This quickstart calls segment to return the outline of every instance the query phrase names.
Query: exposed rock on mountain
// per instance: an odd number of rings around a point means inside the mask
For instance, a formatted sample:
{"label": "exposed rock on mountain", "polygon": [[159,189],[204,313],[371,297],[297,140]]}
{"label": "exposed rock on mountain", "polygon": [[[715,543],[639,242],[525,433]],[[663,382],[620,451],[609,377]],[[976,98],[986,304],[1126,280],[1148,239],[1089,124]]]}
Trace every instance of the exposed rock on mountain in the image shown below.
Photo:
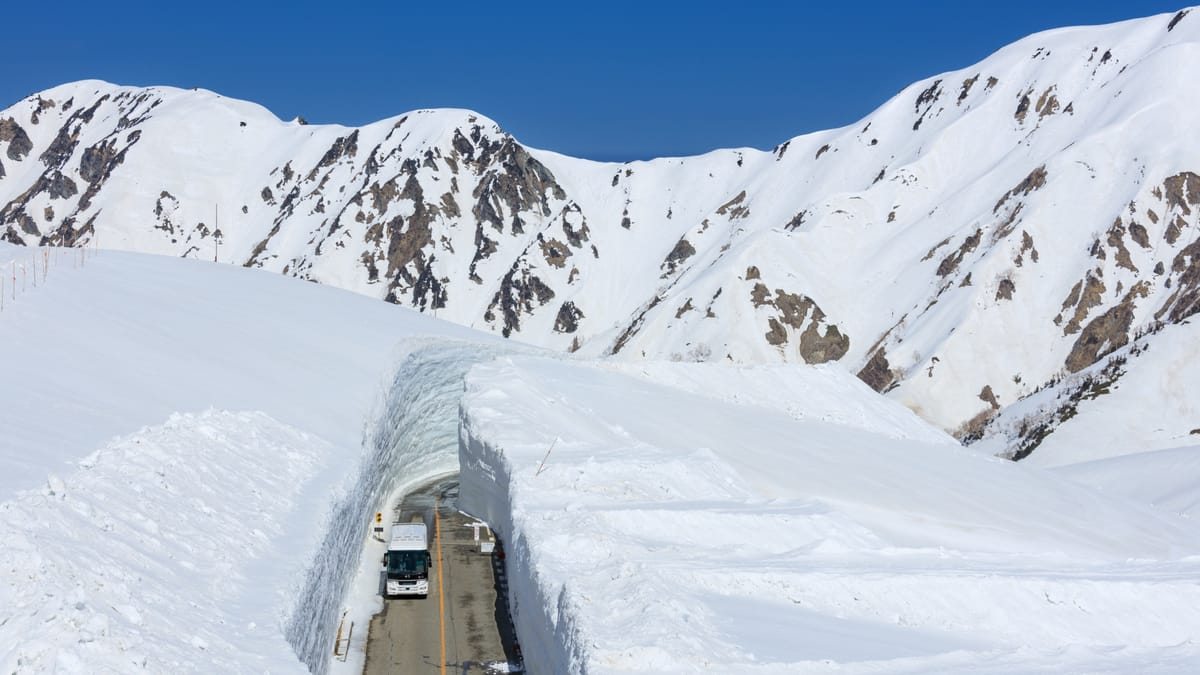
{"label": "exposed rock on mountain", "polygon": [[[995,412],[1123,354],[1165,324],[1180,324],[1200,310],[1200,147],[1193,141],[1198,95],[1178,77],[1200,65],[1200,21],[1186,11],[1107,26],[1059,30],[1028,37],[967,68],[915,83],[853,126],[791,138],[768,152],[742,149],[624,164],[598,163],[525,147],[485,117],[463,110],[423,110],[355,129],[282,122],[259,106],[196,90],[121,87],[93,81],[62,85],[0,110],[0,238],[14,243],[72,245],[98,238],[100,245],[259,267],[350,289],[523,341],[595,355],[756,362],[840,362],[874,388],[902,401],[931,421],[972,440],[996,431]],[[1010,455],[1028,441],[1005,433]]]}

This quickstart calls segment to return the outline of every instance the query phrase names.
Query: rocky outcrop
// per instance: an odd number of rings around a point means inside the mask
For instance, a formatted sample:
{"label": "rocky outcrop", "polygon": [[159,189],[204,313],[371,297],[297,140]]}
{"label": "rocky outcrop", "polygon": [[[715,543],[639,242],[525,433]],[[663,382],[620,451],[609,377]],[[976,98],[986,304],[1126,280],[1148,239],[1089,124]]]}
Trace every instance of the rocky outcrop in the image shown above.
{"label": "rocky outcrop", "polygon": [[1087,324],[1076,341],[1066,360],[1066,369],[1071,373],[1077,372],[1095,363],[1102,357],[1112,352],[1128,343],[1134,315],[1135,303],[1137,299],[1146,297],[1149,290],[1149,284],[1141,281],[1125,295],[1120,302]]}
{"label": "rocky outcrop", "polygon": [[24,129],[11,116],[9,118],[0,119],[0,142],[7,142],[6,156],[11,160],[22,161],[33,149],[32,141]]}
{"label": "rocky outcrop", "polygon": [[825,323],[826,315],[814,301],[806,296],[775,289],[774,296],[765,284],[758,282],[751,290],[751,302],[754,307],[775,309],[767,317],[768,330],[764,337],[768,344],[783,350],[792,343],[803,363],[818,364],[837,360],[843,357],[849,349],[850,338],[842,334],[836,325]]}
{"label": "rocky outcrop", "polygon": [[[772,151],[720,150],[698,157],[603,165],[527,148],[489,120],[468,111],[416,111],[359,129],[280,122],[260,109],[205,92],[114,87],[94,82],[38,94],[0,113],[0,238],[24,244],[85,241],[93,233],[159,254],[196,256],[221,237],[221,259],[347,288],[474,327],[549,347],[627,358],[709,358],[730,362],[837,363],[953,431],[999,403],[1002,411],[1065,373],[1084,372],[1129,346],[1154,324],[1184,322],[1200,310],[1200,174],[1185,163],[1190,101],[1173,89],[1149,86],[1183,71],[1181,44],[1200,43],[1200,27],[1182,15],[1141,24],[1038,35],[970,68],[915,83],[855,125],[783,141]],[[204,139],[171,132],[182,128],[206,130]]]}

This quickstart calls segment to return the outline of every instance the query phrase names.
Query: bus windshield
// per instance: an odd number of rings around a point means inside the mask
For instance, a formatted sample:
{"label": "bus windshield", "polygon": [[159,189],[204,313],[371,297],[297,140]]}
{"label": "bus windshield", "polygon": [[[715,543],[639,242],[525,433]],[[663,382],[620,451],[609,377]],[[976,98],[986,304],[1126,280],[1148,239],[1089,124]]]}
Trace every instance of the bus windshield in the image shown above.
{"label": "bus windshield", "polygon": [[392,575],[425,575],[427,571],[426,564],[426,551],[388,551],[387,556],[387,574]]}

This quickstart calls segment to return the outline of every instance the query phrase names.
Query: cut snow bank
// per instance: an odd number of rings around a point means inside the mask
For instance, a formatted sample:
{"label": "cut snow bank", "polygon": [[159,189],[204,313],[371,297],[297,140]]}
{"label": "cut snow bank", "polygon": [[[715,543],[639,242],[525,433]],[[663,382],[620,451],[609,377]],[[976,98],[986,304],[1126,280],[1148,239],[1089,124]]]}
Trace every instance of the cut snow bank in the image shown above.
{"label": "cut snow bank", "polygon": [[384,500],[390,495],[403,494],[437,477],[458,471],[458,410],[467,371],[477,362],[493,358],[496,353],[519,351],[519,347],[489,346],[441,340],[412,340],[412,350],[399,367],[384,408],[368,441],[368,451],[349,489],[337,502],[321,544],[312,551],[312,562],[299,595],[303,599],[288,617],[285,633],[304,662],[317,674],[328,670],[330,647],[341,613],[357,573],[370,576],[369,595],[354,598],[353,617],[362,627],[383,606],[375,593],[379,558],[366,553],[364,544],[369,534],[369,514],[386,507]]}
{"label": "cut snow bank", "polygon": [[[1108,659],[1126,669],[1153,664],[1168,670],[1197,657],[1200,591],[1193,579],[1200,568],[1200,528],[1193,522],[1120,497],[1107,496],[1044,471],[979,456],[930,431],[911,427],[912,413],[867,391],[859,397],[836,369],[793,368],[792,376],[753,377],[722,367],[655,365],[637,379],[603,366],[510,356],[471,369],[461,410],[461,506],[490,522],[506,544],[512,612],[528,666],[533,673],[720,672],[770,673],[836,664],[850,672],[1008,671],[1093,669]],[[822,397],[827,389],[848,397],[842,411]],[[810,396],[823,415],[799,415]]]}
{"label": "cut snow bank", "polygon": [[[339,609],[366,533],[367,519],[385,493],[454,469],[458,398],[471,357],[470,340],[499,345],[503,341],[368,298],[255,270],[103,250],[78,267],[77,251],[49,251],[38,284],[7,295],[0,317],[0,430],[0,597],[0,671],[149,670],[157,672],[278,672],[327,669]],[[0,261],[29,261],[42,252],[0,244]]]}

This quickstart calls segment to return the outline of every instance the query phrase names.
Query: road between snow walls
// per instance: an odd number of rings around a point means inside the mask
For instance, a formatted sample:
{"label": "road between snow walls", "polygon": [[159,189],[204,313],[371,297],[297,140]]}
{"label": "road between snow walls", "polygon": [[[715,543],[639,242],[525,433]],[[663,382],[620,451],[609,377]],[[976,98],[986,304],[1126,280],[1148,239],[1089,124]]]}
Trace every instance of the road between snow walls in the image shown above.
{"label": "road between snow walls", "polygon": [[344,495],[334,505],[323,538],[297,596],[298,602],[285,621],[284,634],[300,659],[314,674],[323,675],[330,670],[331,651],[343,607],[360,561],[369,528],[368,515],[383,507],[383,500],[393,494],[402,493],[441,475],[458,471],[459,406],[464,390],[464,378],[472,366],[502,353],[519,352],[522,348],[487,347],[470,343],[428,339],[416,340],[399,367],[373,426],[368,428],[362,464]]}

